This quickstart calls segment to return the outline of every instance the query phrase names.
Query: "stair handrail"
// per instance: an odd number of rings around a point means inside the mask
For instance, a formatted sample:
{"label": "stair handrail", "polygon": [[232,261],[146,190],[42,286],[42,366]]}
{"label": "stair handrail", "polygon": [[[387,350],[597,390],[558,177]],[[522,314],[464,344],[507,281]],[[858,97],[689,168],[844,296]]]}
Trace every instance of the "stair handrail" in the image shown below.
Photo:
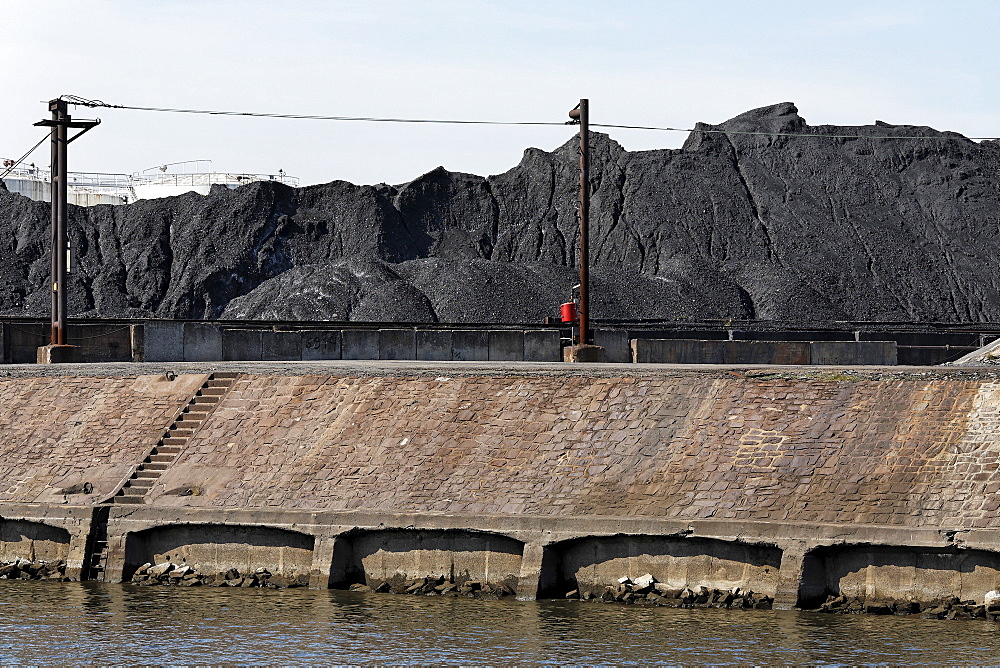
{"label": "stair handrail", "polygon": [[123,489],[125,484],[136,474],[139,465],[132,465],[127,473],[114,488],[111,494],[104,500],[100,503],[103,504],[108,503],[112,499]]}

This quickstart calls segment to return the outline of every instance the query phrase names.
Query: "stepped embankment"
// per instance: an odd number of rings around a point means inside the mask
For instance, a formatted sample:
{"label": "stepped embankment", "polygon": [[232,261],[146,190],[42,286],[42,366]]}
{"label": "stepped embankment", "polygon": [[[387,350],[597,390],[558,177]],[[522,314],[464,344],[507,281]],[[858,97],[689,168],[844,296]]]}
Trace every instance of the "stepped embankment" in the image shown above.
{"label": "stepped embankment", "polygon": [[125,580],[145,565],[172,562],[203,572],[264,568],[278,576],[310,581],[311,586],[403,586],[420,578],[439,578],[439,587],[486,586],[530,598],[576,591],[599,595],[602,588],[649,574],[670,588],[748,589],[774,599],[777,606],[809,606],[841,595],[867,601],[975,600],[1000,586],[1000,371],[984,368],[852,367],[848,368],[448,363],[324,363],[8,366],[0,377],[0,509],[3,559],[65,560],[67,576]]}

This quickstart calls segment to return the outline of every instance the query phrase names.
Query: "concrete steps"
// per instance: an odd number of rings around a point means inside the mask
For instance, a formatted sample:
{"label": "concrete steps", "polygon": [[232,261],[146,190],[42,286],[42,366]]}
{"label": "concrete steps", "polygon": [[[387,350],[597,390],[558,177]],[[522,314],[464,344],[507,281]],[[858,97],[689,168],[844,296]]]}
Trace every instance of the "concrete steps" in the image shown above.
{"label": "concrete steps", "polygon": [[159,478],[178,458],[191,438],[212,413],[241,374],[235,373],[215,373],[210,376],[195,395],[188,403],[131,476],[108,502],[116,504],[145,504],[145,496],[156,483]]}

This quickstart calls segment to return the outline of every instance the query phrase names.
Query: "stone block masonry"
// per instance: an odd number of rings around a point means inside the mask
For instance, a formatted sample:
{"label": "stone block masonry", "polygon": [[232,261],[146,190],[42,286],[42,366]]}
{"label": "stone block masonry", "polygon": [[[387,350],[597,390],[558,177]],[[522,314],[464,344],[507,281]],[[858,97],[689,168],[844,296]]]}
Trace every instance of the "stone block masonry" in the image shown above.
{"label": "stone block masonry", "polygon": [[[0,502],[39,502],[64,503],[70,498],[98,501],[108,496],[145,454],[204,379],[202,375],[180,375],[171,380],[162,374],[154,376],[100,378],[69,376],[18,378],[0,378]],[[91,492],[82,495],[85,486]]]}
{"label": "stone block masonry", "polygon": [[[816,604],[828,596],[929,601],[952,594],[973,599],[1000,586],[1000,371],[981,369],[666,368],[633,364],[569,370],[564,364],[344,363],[214,366],[241,374],[137,506],[110,509],[108,578],[126,578],[145,561],[180,556],[198,560],[200,572],[238,563],[329,587],[425,577],[495,581],[526,599],[612,585],[620,578],[652,575],[667,587],[751,589],[783,606]],[[80,521],[59,517],[101,499],[70,488],[87,480],[105,486],[134,466],[205,377],[197,365],[176,365],[176,380],[155,376],[77,375],[69,368],[0,380],[0,517],[6,558],[31,541],[52,558],[84,553]]]}

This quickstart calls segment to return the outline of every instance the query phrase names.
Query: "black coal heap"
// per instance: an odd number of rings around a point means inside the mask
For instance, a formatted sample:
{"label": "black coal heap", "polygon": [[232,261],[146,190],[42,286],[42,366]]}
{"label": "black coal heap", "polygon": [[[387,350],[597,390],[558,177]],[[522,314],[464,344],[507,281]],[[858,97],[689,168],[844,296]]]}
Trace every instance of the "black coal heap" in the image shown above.
{"label": "black coal heap", "polygon": [[[596,318],[752,318],[815,322],[837,320],[922,321],[1000,321],[1000,237],[1000,146],[924,127],[877,124],[859,127],[808,126],[789,102],[747,112],[718,126],[699,125],[681,149],[628,152],[604,134],[592,136],[592,316]],[[118,206],[70,207],[71,237],[76,253],[70,296],[73,314],[109,317],[221,318],[433,322],[532,322],[554,314],[575,283],[577,172],[576,140],[550,153],[528,148],[520,164],[506,173],[486,178],[437,168],[403,186],[358,186],[343,181],[297,189],[270,182]],[[0,314],[47,316],[49,305],[49,206],[0,190]],[[806,134],[799,136],[709,133],[713,130]]]}

